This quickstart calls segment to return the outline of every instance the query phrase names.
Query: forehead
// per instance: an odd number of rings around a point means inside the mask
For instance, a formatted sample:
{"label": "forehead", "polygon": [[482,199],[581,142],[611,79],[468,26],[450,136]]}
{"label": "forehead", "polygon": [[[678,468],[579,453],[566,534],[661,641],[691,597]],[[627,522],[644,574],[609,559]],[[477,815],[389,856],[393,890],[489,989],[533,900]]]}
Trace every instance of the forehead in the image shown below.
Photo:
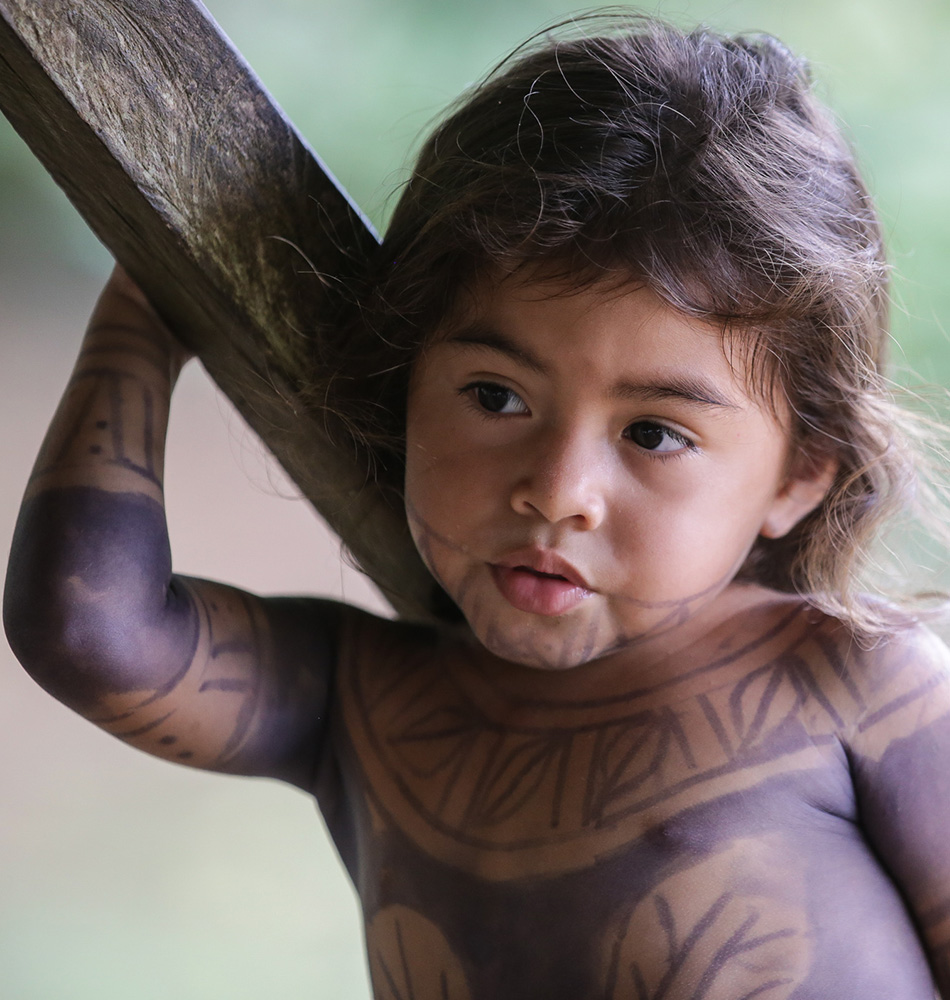
{"label": "forehead", "polygon": [[491,351],[506,355],[514,362],[543,373],[560,373],[575,383],[584,379],[604,380],[625,374],[663,378],[718,386],[718,394],[737,401],[768,402],[752,389],[745,337],[721,325],[676,310],[644,284],[599,281],[575,288],[560,280],[518,275],[494,280],[482,279],[461,292],[453,311],[437,332],[433,342],[459,346],[464,349]]}

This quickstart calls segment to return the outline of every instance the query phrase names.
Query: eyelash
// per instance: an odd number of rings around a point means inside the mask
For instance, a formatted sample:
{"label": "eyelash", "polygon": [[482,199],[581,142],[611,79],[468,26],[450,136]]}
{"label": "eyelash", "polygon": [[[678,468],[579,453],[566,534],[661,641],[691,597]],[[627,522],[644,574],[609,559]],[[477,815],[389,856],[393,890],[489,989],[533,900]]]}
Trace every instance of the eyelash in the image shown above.
{"label": "eyelash", "polygon": [[[697,451],[697,445],[687,437],[663,423],[653,420],[638,420],[625,427],[623,436],[637,447],[640,452],[655,460],[667,461],[684,457],[687,453]],[[509,398],[517,399],[527,411],[527,406],[515,391],[503,385],[488,381],[475,381],[462,386],[458,391],[459,395],[465,397],[475,411],[485,419],[493,420],[505,417],[523,415],[519,413],[509,414],[489,409],[478,397],[479,390],[491,390],[507,394]],[[647,427],[659,430],[670,439],[678,443],[682,448],[671,452],[648,448],[633,440],[628,432],[634,427]]]}
{"label": "eyelash", "polygon": [[487,408],[481,401],[478,396],[480,390],[493,390],[505,393],[519,401],[527,411],[527,406],[518,394],[513,390],[500,384],[487,381],[474,381],[464,386],[459,390],[459,394],[469,400],[474,409],[481,415],[487,419],[497,419],[503,417],[523,414],[507,414]]}
{"label": "eyelash", "polygon": [[657,449],[651,449],[632,441],[639,450],[650,458],[655,460],[668,461],[685,457],[688,453],[697,451],[698,447],[693,441],[666,425],[657,421],[649,420],[638,420],[627,426],[624,430],[624,435],[628,440],[632,440],[628,432],[634,427],[647,427],[659,430],[670,439],[678,443],[681,447],[674,451],[661,451]]}

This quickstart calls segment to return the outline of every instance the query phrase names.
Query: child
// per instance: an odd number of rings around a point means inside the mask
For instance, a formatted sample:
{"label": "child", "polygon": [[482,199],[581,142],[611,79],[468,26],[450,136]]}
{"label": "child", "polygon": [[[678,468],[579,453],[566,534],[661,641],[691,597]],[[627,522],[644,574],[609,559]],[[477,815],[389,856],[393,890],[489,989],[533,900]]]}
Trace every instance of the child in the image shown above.
{"label": "child", "polygon": [[41,685],[105,729],[149,753],[209,769],[280,777],[314,794],[362,900],[373,985],[378,999],[717,1000],[922,1000],[950,990],[950,693],[947,650],[906,613],[855,594],[854,574],[880,520],[900,503],[911,473],[881,372],[886,320],[886,270],[875,215],[841,136],[810,93],[803,66],[775,41],[688,34],[645,19],[587,38],[542,41],[506,63],[462,103],[425,146],[359,299],[359,320],[377,336],[378,352],[346,353],[343,320],[336,370],[315,390],[373,459],[380,484],[402,503],[419,550],[445,595],[445,626],[398,623],[319,599],[261,599],[219,584],[173,575],[162,507],[162,450],[169,391],[185,355],[121,271],[107,285],[27,491],[13,546],[4,608],[11,645]]}

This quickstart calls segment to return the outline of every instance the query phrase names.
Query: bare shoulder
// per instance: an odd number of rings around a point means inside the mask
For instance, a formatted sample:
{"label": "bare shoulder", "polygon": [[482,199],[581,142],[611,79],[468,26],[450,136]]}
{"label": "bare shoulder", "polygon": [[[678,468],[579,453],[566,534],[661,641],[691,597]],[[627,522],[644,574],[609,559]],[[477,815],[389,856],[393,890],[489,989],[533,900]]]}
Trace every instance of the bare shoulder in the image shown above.
{"label": "bare shoulder", "polygon": [[871,640],[858,633],[846,623],[811,612],[816,624],[811,646],[833,674],[835,682],[846,690],[854,708],[847,721],[845,736],[848,743],[870,753],[875,746],[883,748],[896,739],[905,737],[950,714],[950,650],[944,640],[932,629],[918,622],[908,621]]}
{"label": "bare shoulder", "polygon": [[845,741],[880,727],[888,718],[900,728],[922,725],[936,713],[950,711],[950,649],[933,630],[909,618],[902,621],[885,634],[870,638],[859,631],[853,624],[820,611],[802,597],[750,588],[743,596],[738,612],[721,626],[728,639],[716,634],[710,637],[717,649],[727,640],[731,650],[748,650],[747,656],[734,656],[734,681],[742,686],[761,676],[760,682],[791,683],[801,702],[812,706]]}
{"label": "bare shoulder", "polygon": [[843,653],[863,682],[870,701],[876,702],[900,691],[909,692],[922,687],[935,687],[950,679],[950,650],[945,642],[933,629],[917,621],[909,621],[891,629],[888,633],[870,640],[855,634],[846,624],[836,623],[834,633]]}

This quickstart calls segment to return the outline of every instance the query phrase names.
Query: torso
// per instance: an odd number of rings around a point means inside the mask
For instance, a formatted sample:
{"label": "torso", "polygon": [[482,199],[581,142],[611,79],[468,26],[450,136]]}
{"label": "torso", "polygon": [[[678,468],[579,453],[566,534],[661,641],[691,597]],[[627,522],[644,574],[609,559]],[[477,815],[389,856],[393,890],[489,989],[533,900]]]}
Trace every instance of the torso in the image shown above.
{"label": "torso", "polygon": [[476,647],[415,629],[361,617],[342,643],[334,730],[342,809],[327,816],[361,896],[376,1000],[738,1000],[874,1000],[932,1000],[933,985],[925,956],[900,896],[874,857],[859,828],[845,745],[849,730],[868,721],[869,690],[859,654],[842,640],[842,629],[789,600],[767,603],[671,671],[640,678],[584,668],[546,679],[543,698],[531,692],[536,672],[514,667],[509,675]]}

